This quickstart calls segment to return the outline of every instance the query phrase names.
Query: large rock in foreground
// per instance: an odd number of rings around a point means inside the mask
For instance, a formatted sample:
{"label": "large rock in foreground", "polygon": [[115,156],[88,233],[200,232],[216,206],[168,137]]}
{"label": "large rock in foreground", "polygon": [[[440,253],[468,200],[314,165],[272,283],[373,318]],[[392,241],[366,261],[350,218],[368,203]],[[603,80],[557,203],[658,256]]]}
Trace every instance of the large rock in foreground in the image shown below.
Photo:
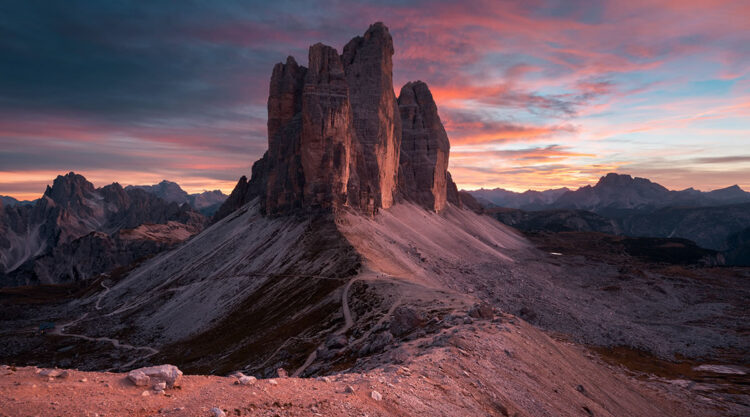
{"label": "large rock in foreground", "polygon": [[161,383],[166,383],[166,386],[171,388],[179,385],[181,379],[183,374],[176,366],[165,364],[166,365],[161,365],[136,369],[129,372],[127,377],[137,386],[146,386],[150,384]]}

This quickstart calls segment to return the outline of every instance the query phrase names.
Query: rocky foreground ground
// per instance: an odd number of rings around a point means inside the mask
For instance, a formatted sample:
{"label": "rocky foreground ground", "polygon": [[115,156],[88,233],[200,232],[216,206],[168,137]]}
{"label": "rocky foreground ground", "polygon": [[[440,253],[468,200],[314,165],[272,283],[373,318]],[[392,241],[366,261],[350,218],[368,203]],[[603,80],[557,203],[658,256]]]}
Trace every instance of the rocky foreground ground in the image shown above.
{"label": "rocky foreground ground", "polygon": [[[176,387],[158,391],[149,385],[138,386],[124,373],[66,371],[56,372],[34,367],[19,368],[4,366],[0,374],[0,416],[50,416],[54,415],[107,416],[193,416],[250,415],[273,416],[393,416],[416,415],[447,416],[704,416],[747,415],[748,407],[722,400],[721,384],[698,384],[635,373],[609,363],[582,346],[552,339],[543,332],[510,315],[500,315],[490,319],[467,319],[465,324],[445,328],[435,334],[403,343],[386,357],[370,359],[387,363],[362,373],[354,372],[311,378],[280,377],[269,379],[191,375],[182,376]],[[712,371],[743,373],[735,367],[728,370],[719,368]],[[353,367],[368,368],[369,363]]]}

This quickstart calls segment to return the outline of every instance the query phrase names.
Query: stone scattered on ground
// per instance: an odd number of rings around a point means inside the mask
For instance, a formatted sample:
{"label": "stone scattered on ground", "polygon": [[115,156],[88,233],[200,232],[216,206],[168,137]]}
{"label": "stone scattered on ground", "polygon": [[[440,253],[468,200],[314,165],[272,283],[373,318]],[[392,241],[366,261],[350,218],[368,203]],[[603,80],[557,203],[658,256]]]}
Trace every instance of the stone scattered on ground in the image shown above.
{"label": "stone scattered on ground", "polygon": [[166,386],[171,388],[179,385],[179,382],[183,374],[176,366],[165,364],[166,365],[161,365],[136,369],[129,372],[127,377],[137,386],[145,386],[154,383],[164,382]]}
{"label": "stone scattered on ground", "polygon": [[239,384],[244,385],[251,385],[255,383],[256,382],[256,378],[252,376],[244,376],[244,375],[238,379]]}
{"label": "stone scattered on ground", "polygon": [[216,417],[226,417],[226,413],[224,411],[217,407],[214,407],[210,409],[211,416]]}
{"label": "stone scattered on ground", "polygon": [[39,374],[40,376],[54,378],[60,376],[63,372],[63,370],[59,369],[43,369]]}
{"label": "stone scattered on ground", "polygon": [[468,314],[472,317],[477,319],[481,319],[490,320],[494,317],[494,310],[491,304],[484,302],[482,302],[475,305],[470,309]]}

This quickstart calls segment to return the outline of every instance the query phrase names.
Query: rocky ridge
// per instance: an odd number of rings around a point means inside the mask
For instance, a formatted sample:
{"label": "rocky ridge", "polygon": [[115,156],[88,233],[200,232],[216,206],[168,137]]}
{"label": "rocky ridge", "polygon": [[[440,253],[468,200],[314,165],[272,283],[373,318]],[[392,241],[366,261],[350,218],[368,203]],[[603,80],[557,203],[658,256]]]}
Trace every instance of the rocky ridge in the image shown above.
{"label": "rocky ridge", "polygon": [[563,188],[540,191],[529,191],[518,193],[497,188],[467,191],[487,207],[500,207],[530,210],[573,209],[591,211],[601,215],[620,216],[636,211],[652,211],[667,207],[712,207],[737,204],[750,203],[750,193],[743,190],[737,185],[706,192],[690,188],[682,190],[671,190],[646,178],[634,177],[625,174],[609,173],[592,186],[588,185],[574,190]]}
{"label": "rocky ridge", "polygon": [[[202,230],[206,218],[187,206],[170,203],[140,189],[126,190],[116,183],[97,189],[82,176],[72,172],[57,177],[41,198],[32,205],[4,207],[0,209],[0,286],[39,284],[55,284],[82,280],[97,274],[110,271],[114,267],[128,265],[138,259],[149,256],[175,244]],[[152,229],[161,227],[181,239],[152,239],[130,232],[146,225]]]}
{"label": "rocky ridge", "polygon": [[226,200],[227,196],[219,190],[205,191],[198,193],[189,194],[180,187],[177,183],[165,180],[153,185],[129,185],[125,187],[126,191],[133,189],[140,189],[155,195],[167,202],[174,202],[180,204],[188,203],[194,209],[207,216],[213,215],[222,203]]}

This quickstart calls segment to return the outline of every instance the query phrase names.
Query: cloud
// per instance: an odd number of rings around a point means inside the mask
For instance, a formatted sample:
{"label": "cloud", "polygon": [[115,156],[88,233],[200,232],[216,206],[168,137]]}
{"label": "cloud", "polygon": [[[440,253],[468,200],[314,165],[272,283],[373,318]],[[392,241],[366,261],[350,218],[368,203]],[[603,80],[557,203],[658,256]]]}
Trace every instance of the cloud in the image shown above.
{"label": "cloud", "polygon": [[531,142],[556,137],[565,137],[576,132],[577,128],[571,124],[539,125],[527,123],[521,123],[513,120],[499,119],[490,115],[485,115],[480,112],[473,112],[468,110],[450,108],[440,111],[443,115],[442,119],[452,145],[500,144],[498,143]]}
{"label": "cloud", "polygon": [[738,155],[736,156],[707,157],[701,158],[696,158],[691,160],[692,163],[701,164],[715,164],[738,163],[750,163],[750,155]]}
{"label": "cloud", "polygon": [[457,159],[474,158],[478,157],[487,158],[499,158],[516,161],[525,162],[536,162],[577,157],[595,157],[595,155],[590,153],[584,153],[572,151],[569,148],[554,144],[543,147],[536,147],[520,149],[500,150],[495,150],[453,151],[450,158]]}

